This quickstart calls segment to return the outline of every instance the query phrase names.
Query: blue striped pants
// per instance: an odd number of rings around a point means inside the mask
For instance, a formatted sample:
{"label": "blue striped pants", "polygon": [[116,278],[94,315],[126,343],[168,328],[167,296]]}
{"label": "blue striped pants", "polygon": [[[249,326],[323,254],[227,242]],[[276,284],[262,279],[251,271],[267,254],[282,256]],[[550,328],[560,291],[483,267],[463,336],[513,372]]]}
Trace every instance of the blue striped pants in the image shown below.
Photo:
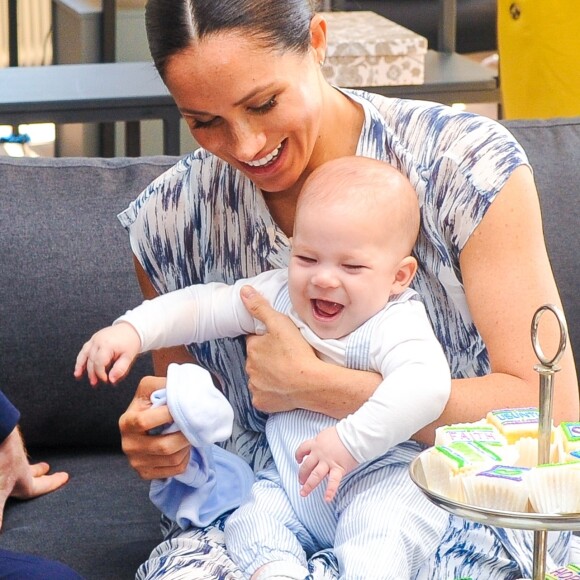
{"label": "blue striped pants", "polygon": [[392,455],[363,466],[346,477],[341,484],[335,500],[330,504],[323,500],[324,482],[307,498],[300,497],[297,477],[283,485],[277,470],[273,465],[259,474],[250,499],[230,517],[225,527],[226,547],[247,578],[264,564],[276,560],[289,562],[306,567],[309,558],[321,550],[332,548],[342,577],[357,580],[367,580],[371,578],[411,578],[436,549],[448,525],[449,516],[428,501],[413,483],[408,474],[408,462],[393,462]]}
{"label": "blue striped pants", "polygon": [[[515,580],[522,577],[531,577],[533,537],[532,532],[491,528],[450,515],[430,503],[408,478],[407,470],[391,464],[356,480],[357,490],[346,488],[335,501],[336,531],[333,549],[327,548],[294,517],[293,510],[277,505],[278,517],[270,520],[273,509],[267,501],[272,494],[280,499],[275,479],[262,478],[266,493],[256,493],[248,505],[248,511],[265,507],[262,514],[234,514],[234,518],[223,516],[208,528],[182,530],[167,520],[163,521],[165,541],[154,549],[149,558],[139,569],[136,576],[139,580],[162,579],[171,580],[188,579],[243,580],[255,566],[247,563],[255,556],[259,559],[265,545],[284,548],[274,556],[304,564],[309,568],[311,580],[320,580],[361,578],[367,580],[450,580],[468,576],[476,580]],[[570,533],[549,534],[548,570],[569,562]],[[224,531],[227,521],[228,543],[235,550],[236,535],[245,534],[239,542],[241,553],[237,555],[245,568],[245,573],[234,562],[227,551]],[[377,493],[383,484],[377,481],[400,470],[397,478],[388,476],[389,484],[395,486],[381,496]],[[287,524],[291,526],[286,534],[282,528]],[[253,549],[250,540],[257,541]]]}

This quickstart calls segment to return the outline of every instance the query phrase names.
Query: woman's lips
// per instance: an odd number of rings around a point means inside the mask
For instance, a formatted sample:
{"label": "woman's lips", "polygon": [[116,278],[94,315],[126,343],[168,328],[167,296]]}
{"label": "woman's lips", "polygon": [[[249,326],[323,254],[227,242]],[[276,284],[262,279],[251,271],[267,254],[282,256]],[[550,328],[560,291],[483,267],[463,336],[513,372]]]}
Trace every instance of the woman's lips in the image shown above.
{"label": "woman's lips", "polygon": [[275,160],[278,156],[282,148],[282,142],[274,150],[262,158],[254,161],[248,162],[246,163],[251,167],[262,167],[270,163]]}
{"label": "woman's lips", "polygon": [[279,144],[277,148],[267,155],[260,159],[249,163],[242,162],[242,164],[248,174],[259,175],[264,175],[276,172],[280,166],[286,149],[287,139],[285,139]]}

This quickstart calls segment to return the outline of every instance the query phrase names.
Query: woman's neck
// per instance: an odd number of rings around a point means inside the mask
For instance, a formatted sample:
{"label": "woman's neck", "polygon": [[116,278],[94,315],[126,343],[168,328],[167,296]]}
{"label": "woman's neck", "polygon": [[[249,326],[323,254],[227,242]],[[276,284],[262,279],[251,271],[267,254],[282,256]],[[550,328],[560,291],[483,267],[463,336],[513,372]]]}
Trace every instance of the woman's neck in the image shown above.
{"label": "woman's neck", "polygon": [[297,198],[305,178],[301,177],[299,181],[291,188],[282,192],[269,193],[265,192],[263,193],[266,204],[274,221],[287,237],[292,237],[295,214]]}
{"label": "woman's neck", "polygon": [[330,96],[327,100],[328,105],[323,112],[320,140],[321,147],[317,147],[319,154],[313,154],[314,166],[310,168],[310,172],[326,161],[345,156],[355,155],[364,121],[364,111],[361,105],[351,99],[337,89],[329,86]]}

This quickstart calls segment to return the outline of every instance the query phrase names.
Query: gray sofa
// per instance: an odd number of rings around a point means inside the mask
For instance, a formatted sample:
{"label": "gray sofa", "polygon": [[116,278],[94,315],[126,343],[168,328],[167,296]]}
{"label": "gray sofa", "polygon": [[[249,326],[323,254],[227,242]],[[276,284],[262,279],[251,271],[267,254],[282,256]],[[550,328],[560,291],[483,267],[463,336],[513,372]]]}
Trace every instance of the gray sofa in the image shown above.
{"label": "gray sofa", "polygon": [[[116,388],[91,389],[86,382],[76,382],[72,375],[74,359],[84,339],[141,298],[134,277],[126,234],[114,217],[146,184],[175,161],[168,157],[127,159],[17,159],[0,157],[1,230],[0,386],[22,411],[22,428],[33,459],[47,459],[55,470],[69,470],[72,479],[63,489],[30,502],[8,502],[0,547],[36,553],[65,562],[89,579],[132,579],[135,570],[161,538],[158,513],[148,500],[148,485],[130,469],[120,449],[117,420],[128,404],[140,376],[151,372],[149,358],[141,358],[126,381]],[[543,207],[547,242],[566,309],[573,343],[577,346],[576,359],[580,363],[580,270],[576,264],[580,251],[580,152],[580,118],[570,120],[506,122],[525,147],[532,161]]]}

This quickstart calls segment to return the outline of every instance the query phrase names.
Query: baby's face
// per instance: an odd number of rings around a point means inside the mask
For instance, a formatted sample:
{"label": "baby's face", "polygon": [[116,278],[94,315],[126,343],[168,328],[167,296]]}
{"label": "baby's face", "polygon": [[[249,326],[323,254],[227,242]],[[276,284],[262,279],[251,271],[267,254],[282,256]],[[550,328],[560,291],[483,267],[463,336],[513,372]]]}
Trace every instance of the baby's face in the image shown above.
{"label": "baby's face", "polygon": [[391,251],[389,240],[393,239],[392,232],[385,232],[385,220],[378,220],[360,207],[350,208],[325,206],[324,211],[311,211],[310,207],[297,213],[289,269],[289,293],[294,309],[301,319],[321,338],[341,338],[351,332],[382,309],[387,303],[396,283],[395,279],[402,257]]}

